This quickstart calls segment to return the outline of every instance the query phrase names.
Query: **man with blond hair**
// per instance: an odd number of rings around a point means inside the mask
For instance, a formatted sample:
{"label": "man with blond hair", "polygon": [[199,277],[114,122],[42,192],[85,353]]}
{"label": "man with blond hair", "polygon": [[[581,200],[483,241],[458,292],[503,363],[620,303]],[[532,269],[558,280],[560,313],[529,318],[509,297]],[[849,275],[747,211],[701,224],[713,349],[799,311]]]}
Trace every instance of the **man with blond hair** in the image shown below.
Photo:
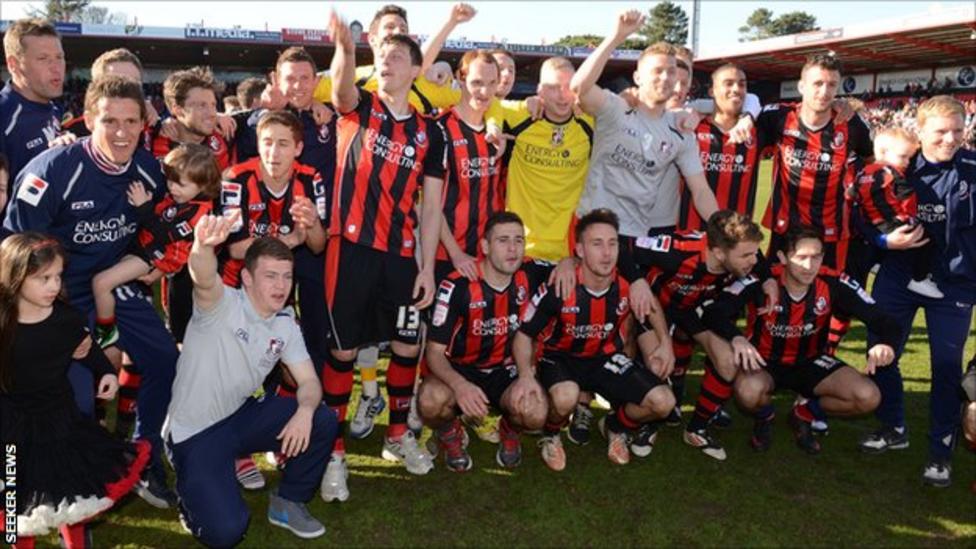
{"label": "man with blond hair", "polygon": [[[947,487],[951,481],[951,456],[960,422],[960,405],[958,390],[961,380],[963,353],[976,299],[976,199],[972,190],[976,180],[976,152],[962,149],[965,109],[960,101],[945,95],[928,99],[920,105],[917,115],[921,150],[911,161],[905,174],[916,193],[919,225],[885,235],[875,230],[869,236],[880,248],[905,249],[923,245],[925,232],[938,247],[931,265],[933,277],[944,296],[941,300],[923,296],[906,288],[912,273],[912,263],[902,254],[885,254],[873,286],[872,295],[881,309],[896,319],[901,328],[902,335],[896,347],[896,358],[891,367],[876,371],[874,378],[882,394],[882,401],[876,413],[883,427],[861,441],[860,449],[869,453],[908,448],[909,442],[904,411],[904,387],[898,364],[918,309],[923,308],[926,316],[932,380],[930,397],[931,417],[929,435],[928,462],[923,471],[923,482],[938,487]],[[869,333],[869,346],[878,340],[878,334]]]}
{"label": "man with blond hair", "polygon": [[[6,30],[3,41],[6,67],[12,77],[0,93],[0,153],[7,155],[9,176],[12,181],[28,162],[47,148],[48,142],[54,139],[60,130],[60,110],[52,100],[62,96],[66,65],[60,37],[52,23],[41,19],[22,19],[12,23]],[[0,207],[1,213],[6,205],[2,203]]]}
{"label": "man with blond hair", "polygon": [[673,230],[679,198],[679,176],[684,178],[696,210],[705,220],[718,209],[714,194],[709,187],[699,159],[697,143],[691,134],[682,134],[675,114],[667,110],[666,104],[674,91],[676,73],[675,48],[663,42],[650,45],[639,57],[634,75],[639,101],[637,108],[630,108],[624,99],[595,85],[614,49],[642,26],[644,18],[639,11],[633,10],[619,15],[614,33],[608,36],[580,67],[572,80],[571,87],[578,97],[583,111],[596,117],[594,142],[586,185],[577,210],[579,214],[597,208],[609,208],[620,217],[620,265],[631,284],[631,304],[638,318],[647,317],[654,298],[631,256],[636,239]]}

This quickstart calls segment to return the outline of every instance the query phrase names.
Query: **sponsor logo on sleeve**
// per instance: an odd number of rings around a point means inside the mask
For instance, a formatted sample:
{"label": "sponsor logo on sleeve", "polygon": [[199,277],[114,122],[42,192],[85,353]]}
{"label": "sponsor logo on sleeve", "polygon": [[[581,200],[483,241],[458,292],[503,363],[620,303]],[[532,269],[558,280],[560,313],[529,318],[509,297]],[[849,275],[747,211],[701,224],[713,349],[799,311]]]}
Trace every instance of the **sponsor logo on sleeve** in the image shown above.
{"label": "sponsor logo on sleeve", "polygon": [[671,249],[672,239],[671,235],[661,235],[653,237],[639,237],[636,241],[636,246],[642,248],[657,252],[667,252]]}
{"label": "sponsor logo on sleeve", "polygon": [[221,197],[220,195],[221,204],[225,206],[238,206],[241,204],[242,188],[242,184],[225,181],[221,185]]}
{"label": "sponsor logo on sleeve", "polygon": [[34,174],[28,174],[18,190],[17,198],[22,201],[33,206],[38,206],[40,201],[48,189],[50,184]]}

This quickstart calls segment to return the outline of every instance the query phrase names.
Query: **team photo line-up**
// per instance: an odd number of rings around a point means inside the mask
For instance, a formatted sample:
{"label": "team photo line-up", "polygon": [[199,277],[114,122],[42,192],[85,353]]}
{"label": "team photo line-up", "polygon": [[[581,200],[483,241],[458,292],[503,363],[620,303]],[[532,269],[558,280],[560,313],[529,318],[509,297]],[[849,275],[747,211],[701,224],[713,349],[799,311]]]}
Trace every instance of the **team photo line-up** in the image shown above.
{"label": "team photo line-up", "polygon": [[[305,506],[315,496],[340,503],[350,497],[344,437],[367,438],[379,413],[390,408],[380,454],[418,476],[432,471],[436,458],[453,473],[472,469],[468,429],[497,444],[496,465],[510,470],[522,464],[525,438],[552,472],[575,467],[562,439],[585,445],[597,430],[614,465],[651,455],[662,425],[683,425],[682,440],[705,459],[726,460],[727,452],[712,430],[733,420],[726,409],[736,405],[754,422],[749,446],[763,452],[773,441],[773,394],[784,390],[797,395],[786,422],[803,453],[819,454],[829,418],[875,414],[879,426],[857,444],[867,454],[908,447],[903,384],[898,364],[919,307],[926,312],[932,381],[928,458],[921,468],[925,484],[948,487],[958,431],[976,443],[976,370],[963,375],[964,351],[976,293],[976,152],[963,147],[968,108],[950,95],[932,96],[919,104],[912,128],[868,126],[856,101],[836,98],[842,67],[836,55],[813,55],[797,68],[799,102],[760,105],[741,67],[729,63],[712,71],[707,100],[688,101],[693,62],[687,49],[661,42],[644,49],[633,68],[633,87],[617,93],[597,85],[613,51],[644,24],[641,12],[627,11],[580,67],[559,56],[542,62],[535,96],[507,100],[515,79],[515,58],[504,50],[471,50],[453,68],[436,60],[450,32],[476,15],[471,5],[456,4],[440,32],[421,47],[408,35],[407,11],[393,4],[378,10],[367,31],[374,64],[359,67],[353,34],[338,13],[327,24],[336,52],[324,68],[301,46],[282,50],[268,79],[238,85],[239,111],[217,113],[223,87],[206,67],[173,71],[161,86],[166,108],[158,112],[143,94],[141,61],[128,49],[107,50],[93,63],[81,114],[64,123],[54,101],[63,94],[66,53],[51,22],[21,19],[7,27],[3,42],[10,80],[0,93],[0,207],[4,207],[0,267],[0,397],[4,449],[16,454],[16,477],[6,476],[5,542],[24,548],[56,529],[70,548],[91,543],[86,523],[131,491],[158,508],[172,508],[187,531],[207,546],[233,546],[244,538],[251,516],[240,489],[263,490],[266,480],[252,457],[261,454],[281,470],[279,483],[268,494],[267,520],[302,538],[319,538],[326,528]],[[834,354],[854,318],[869,333],[860,364],[847,364]],[[685,395],[685,379],[696,346],[707,356],[699,393]],[[759,184],[773,189],[761,223],[752,219]],[[379,349],[389,355],[384,399],[375,380]],[[357,363],[363,389],[355,412],[348,411]],[[105,402],[115,400],[115,433],[104,428]],[[759,181],[760,161],[772,158],[772,181]],[[157,313],[153,287],[158,281],[164,316]],[[594,400],[610,410],[596,419]]]}

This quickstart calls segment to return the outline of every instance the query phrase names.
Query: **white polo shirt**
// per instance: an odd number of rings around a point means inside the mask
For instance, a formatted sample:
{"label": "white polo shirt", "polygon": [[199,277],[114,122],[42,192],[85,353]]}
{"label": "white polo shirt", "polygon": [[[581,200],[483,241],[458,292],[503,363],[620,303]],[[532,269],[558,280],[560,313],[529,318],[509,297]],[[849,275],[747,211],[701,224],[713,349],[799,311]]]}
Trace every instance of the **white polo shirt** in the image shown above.
{"label": "white polo shirt", "polygon": [[232,415],[261,385],[268,374],[279,360],[287,364],[297,364],[309,358],[293,309],[289,307],[265,319],[258,315],[243,289],[234,289],[224,286],[223,296],[211,311],[205,312],[194,306],[193,314],[187,328],[182,352],[178,361],[172,396],[163,430],[163,437],[172,436],[173,443],[179,443]]}

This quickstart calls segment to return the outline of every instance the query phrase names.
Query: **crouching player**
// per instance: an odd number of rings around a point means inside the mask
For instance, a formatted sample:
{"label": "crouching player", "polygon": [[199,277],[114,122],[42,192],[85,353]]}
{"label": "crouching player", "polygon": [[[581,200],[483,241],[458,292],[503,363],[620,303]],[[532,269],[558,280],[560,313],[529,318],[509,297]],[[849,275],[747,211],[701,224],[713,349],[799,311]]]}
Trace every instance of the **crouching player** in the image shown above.
{"label": "crouching player", "polygon": [[650,320],[655,330],[638,334],[637,342],[647,368],[637,365],[625,352],[624,344],[633,321],[629,300],[629,283],[616,270],[618,255],[618,219],[611,210],[597,209],[580,218],[575,229],[576,244],[575,251],[581,260],[576,272],[577,282],[572,294],[566,299],[559,299],[552,285],[541,286],[523,316],[523,321],[513,342],[513,354],[521,376],[531,371],[534,354],[533,342],[538,338],[542,346],[538,367],[540,380],[548,392],[550,403],[543,436],[539,441],[543,460],[551,470],[560,471],[565,468],[566,458],[559,432],[578,403],[580,390],[599,393],[611,402],[614,411],[600,421],[600,429],[608,439],[608,457],[614,463],[625,464],[630,461],[627,439],[643,424],[663,419],[669,414],[675,403],[674,396],[665,382],[674,365],[671,339],[660,307],[654,307]]}
{"label": "crouching player", "polygon": [[[788,230],[784,250],[777,251],[781,264],[772,267],[772,275],[779,283],[779,299],[769,310],[760,315],[756,304],[762,293],[759,280],[743,279],[726,288],[720,298],[706,308],[703,320],[714,333],[730,342],[733,359],[741,369],[735,380],[734,389],[736,399],[745,410],[755,415],[755,425],[750,445],[758,451],[766,451],[771,443],[771,427],[774,416],[771,396],[776,390],[790,389],[809,399],[805,404],[794,406],[789,420],[798,446],[810,454],[818,454],[821,448],[811,429],[811,422],[826,416],[855,416],[872,412],[880,402],[880,391],[871,380],[837,358],[827,354],[830,317],[836,313],[861,319],[873,333],[879,334],[879,343],[868,349],[866,369],[868,374],[892,362],[900,331],[896,323],[879,309],[864,289],[846,274],[821,269],[824,253],[822,236],[816,228],[799,225]],[[735,327],[734,320],[745,306],[749,309],[745,336]]]}
{"label": "crouching player", "polygon": [[427,350],[429,372],[419,390],[419,409],[424,422],[434,429],[448,469],[457,472],[469,470],[473,462],[465,448],[463,427],[458,417],[459,411],[469,417],[483,419],[491,406],[501,410],[503,416],[499,423],[500,440],[495,459],[501,467],[514,468],[521,463],[520,430],[541,430],[547,415],[547,402],[531,368],[517,368],[511,356],[512,340],[533,288],[543,281],[547,270],[534,264],[522,265],[525,249],[525,230],[520,218],[512,212],[498,212],[488,218],[480,244],[485,257],[476,264],[478,278],[473,282],[456,270],[439,284]]}

